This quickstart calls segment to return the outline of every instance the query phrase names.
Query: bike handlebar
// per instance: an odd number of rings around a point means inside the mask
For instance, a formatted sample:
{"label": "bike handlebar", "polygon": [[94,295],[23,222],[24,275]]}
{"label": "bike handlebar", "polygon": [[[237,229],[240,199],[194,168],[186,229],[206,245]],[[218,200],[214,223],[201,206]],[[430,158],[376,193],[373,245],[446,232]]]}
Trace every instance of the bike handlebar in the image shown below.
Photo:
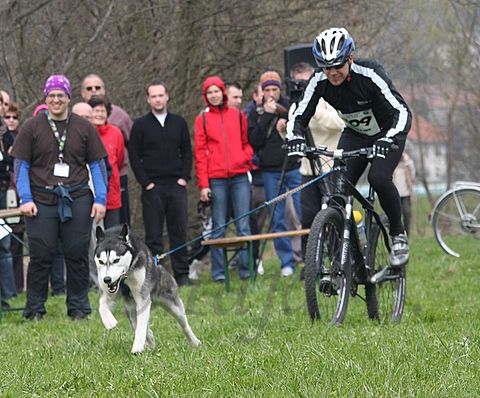
{"label": "bike handlebar", "polygon": [[[305,147],[304,154],[306,157],[315,156],[322,156],[329,157],[335,159],[345,160],[358,157],[373,157],[373,147],[365,147],[350,151],[345,151],[342,149],[337,149],[333,151],[328,151],[326,146],[321,146],[317,147]],[[399,147],[396,145],[392,145],[391,149],[392,153],[398,151]]]}

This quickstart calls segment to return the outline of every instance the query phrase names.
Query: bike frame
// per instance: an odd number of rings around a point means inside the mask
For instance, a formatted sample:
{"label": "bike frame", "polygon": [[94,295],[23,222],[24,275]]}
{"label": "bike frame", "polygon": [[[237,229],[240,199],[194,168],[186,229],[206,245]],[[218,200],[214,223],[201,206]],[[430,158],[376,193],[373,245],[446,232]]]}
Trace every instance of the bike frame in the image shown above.
{"label": "bike frame", "polygon": [[[334,194],[326,193],[323,197],[323,202],[320,212],[328,207],[337,209],[342,215],[344,222],[344,226],[341,247],[341,258],[340,267],[341,271],[345,271],[347,262],[352,264],[352,274],[362,266],[366,267],[368,281],[377,282],[381,279],[372,274],[374,268],[372,264],[368,264],[367,255],[369,248],[369,239],[372,233],[372,222],[374,218],[381,230],[383,235],[386,247],[390,252],[390,245],[387,231],[382,221],[380,215],[374,210],[375,192],[371,186],[369,186],[369,194],[365,198],[349,180],[345,178],[346,162],[344,159],[340,159],[340,164],[333,167],[333,171],[327,179],[336,179],[339,183],[335,190],[339,193]],[[353,220],[353,205],[355,199],[365,211],[365,225],[366,241],[365,246],[361,249],[355,222]],[[363,263],[359,264],[353,259],[363,259]],[[339,197],[343,200],[342,204],[334,199]]]}

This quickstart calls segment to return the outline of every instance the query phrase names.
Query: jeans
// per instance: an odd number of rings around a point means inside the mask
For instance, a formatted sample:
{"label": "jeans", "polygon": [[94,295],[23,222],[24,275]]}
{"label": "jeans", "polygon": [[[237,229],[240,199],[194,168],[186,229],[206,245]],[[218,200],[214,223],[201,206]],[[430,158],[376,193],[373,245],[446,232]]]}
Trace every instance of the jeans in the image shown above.
{"label": "jeans", "polygon": [[[249,212],[250,208],[250,200],[251,190],[247,175],[247,173],[233,177],[224,179],[209,179],[212,195],[212,210],[213,232],[209,239],[215,239],[224,237],[225,233],[225,227],[215,230],[227,222],[227,212],[229,200],[231,200],[234,216],[236,218]],[[210,249],[212,264],[212,277],[215,281],[225,279],[223,263],[223,254],[221,249],[211,247]],[[240,251],[239,256],[239,265],[238,272],[240,278],[248,278],[249,274],[247,253],[245,249]],[[235,222],[237,236],[246,236],[250,235],[250,226],[249,217],[243,217]]]}
{"label": "jeans", "polygon": [[13,265],[12,256],[10,250],[11,236],[9,235],[0,240],[0,280],[1,300],[7,300],[11,298],[16,297],[17,294],[13,270]]}
{"label": "jeans", "polygon": [[[1,300],[7,300],[13,297],[16,297],[17,294],[13,269],[13,264],[12,255],[10,250],[11,240],[11,236],[10,234],[0,240],[0,282]],[[0,208],[2,209],[6,208],[6,191],[0,191]],[[1,225],[0,228],[4,228]]]}
{"label": "jeans", "polygon": [[[285,172],[283,184],[279,192],[279,185],[282,172],[273,172],[263,171],[262,174],[265,190],[267,200],[271,200],[278,195],[286,192],[286,187],[290,190],[297,187],[301,184],[301,176],[298,168]],[[291,238],[287,237],[273,239],[276,253],[280,259],[282,268],[287,267],[295,268]],[[272,218],[272,232],[280,232],[287,231],[285,211],[285,201],[279,201],[276,205]],[[299,218],[301,219],[301,211],[300,194],[295,192],[292,197],[295,209]],[[274,207],[272,206],[268,208],[272,212]]]}

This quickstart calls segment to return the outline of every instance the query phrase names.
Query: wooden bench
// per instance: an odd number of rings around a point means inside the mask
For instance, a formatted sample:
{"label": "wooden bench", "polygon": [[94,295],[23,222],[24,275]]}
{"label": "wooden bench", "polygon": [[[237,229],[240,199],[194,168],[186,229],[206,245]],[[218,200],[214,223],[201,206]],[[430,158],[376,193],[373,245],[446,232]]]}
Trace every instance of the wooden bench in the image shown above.
{"label": "wooden bench", "polygon": [[19,209],[20,208],[12,208],[8,209],[4,209],[0,210],[0,218],[5,218],[14,217],[22,215],[22,214]]}
{"label": "wooden bench", "polygon": [[[250,286],[253,290],[255,282],[255,273],[253,254],[253,242],[285,237],[290,237],[308,235],[310,231],[309,229],[301,229],[303,230],[298,230],[260,234],[244,236],[240,236],[225,238],[213,239],[205,240],[200,243],[204,246],[211,246],[222,249],[223,253],[225,280],[225,291],[230,293],[230,285],[229,264],[238,252],[246,247],[248,252],[248,262]],[[229,251],[234,253],[229,260],[228,255]]]}

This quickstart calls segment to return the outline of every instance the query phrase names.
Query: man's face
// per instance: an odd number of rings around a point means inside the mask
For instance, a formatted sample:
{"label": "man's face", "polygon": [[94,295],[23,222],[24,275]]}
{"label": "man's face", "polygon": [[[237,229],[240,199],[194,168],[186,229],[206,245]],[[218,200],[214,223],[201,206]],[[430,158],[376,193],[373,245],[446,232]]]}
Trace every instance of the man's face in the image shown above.
{"label": "man's face", "polygon": [[68,106],[70,102],[70,98],[68,97],[66,93],[61,90],[51,90],[45,99],[45,103],[46,103],[48,107],[48,111],[52,116],[56,117],[60,117],[67,116],[68,112]]}
{"label": "man's face", "polygon": [[92,96],[97,96],[103,99],[105,96],[105,89],[103,81],[97,77],[87,77],[83,82],[81,90],[81,95],[84,101],[87,102],[91,99]]}
{"label": "man's face", "polygon": [[298,72],[294,72],[292,75],[292,79],[295,80],[303,80],[308,81],[312,75],[313,73],[313,69],[312,71]]}
{"label": "man's face", "polygon": [[167,107],[169,96],[165,89],[164,85],[155,85],[148,88],[147,102],[150,106],[153,113],[159,114],[167,112]]}
{"label": "man's face", "polygon": [[5,114],[9,106],[10,102],[10,98],[8,94],[4,91],[0,91],[0,95],[2,96],[3,102],[3,107],[2,111],[4,115]]}
{"label": "man's face", "polygon": [[84,118],[90,122],[92,123],[93,113],[91,106],[85,103],[76,103],[72,108],[72,113],[76,114]]}
{"label": "man's face", "polygon": [[328,81],[334,86],[339,86],[345,81],[349,74],[349,69],[352,61],[352,57],[342,66],[336,67],[326,68],[322,68],[322,69],[326,76]]}
{"label": "man's face", "polygon": [[241,108],[241,106],[243,98],[243,91],[233,86],[227,87],[228,106],[231,107],[239,109]]}
{"label": "man's face", "polygon": [[277,102],[279,101],[281,92],[280,88],[274,85],[270,85],[272,86],[268,86],[263,89],[263,93],[264,97],[272,98]]}

